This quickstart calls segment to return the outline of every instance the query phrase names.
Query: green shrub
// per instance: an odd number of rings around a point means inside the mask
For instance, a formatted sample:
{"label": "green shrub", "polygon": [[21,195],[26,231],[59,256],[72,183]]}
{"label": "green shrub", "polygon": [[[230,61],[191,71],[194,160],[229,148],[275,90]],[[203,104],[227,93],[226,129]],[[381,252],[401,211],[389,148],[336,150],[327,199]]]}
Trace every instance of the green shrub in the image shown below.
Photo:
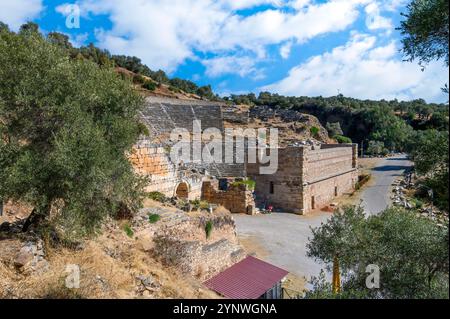
{"label": "green shrub", "polygon": [[370,155],[379,155],[383,156],[387,155],[389,151],[388,150],[385,146],[384,142],[380,141],[369,141],[369,144],[367,148],[366,153]]}
{"label": "green shrub", "polygon": [[349,138],[345,136],[339,135],[335,135],[334,138],[339,142],[337,143],[344,144],[351,144],[352,142],[353,141]]}
{"label": "green shrub", "polygon": [[206,201],[200,201],[200,202],[199,206],[200,210],[209,210],[210,204]]}
{"label": "green shrub", "polygon": [[329,121],[326,125],[326,128],[330,136],[333,137],[340,135],[341,136],[344,134],[341,127],[340,122],[329,123]]}
{"label": "green shrub", "polygon": [[181,198],[182,199],[177,199],[175,206],[179,209],[185,211],[189,211],[189,206],[190,202],[186,200]]}
{"label": "green shrub", "polygon": [[123,229],[128,237],[132,238],[134,236],[134,232],[131,227],[129,223],[126,223],[123,227]]}
{"label": "green shrub", "polygon": [[181,91],[181,90],[175,87],[171,86],[169,86],[169,91],[176,93],[180,93]]}
{"label": "green shrub", "polygon": [[319,134],[320,130],[318,127],[314,126],[313,125],[310,129],[310,133],[314,136],[317,136]]}
{"label": "green shrub", "polygon": [[147,81],[146,80],[142,75],[136,74],[133,78],[133,83],[138,84],[143,84]]}
{"label": "green shrub", "polygon": [[165,202],[167,199],[167,197],[163,194],[160,192],[150,192],[148,196],[151,199],[160,202]]}
{"label": "green shrub", "polygon": [[153,224],[157,222],[161,219],[161,216],[158,214],[150,214],[148,215],[149,221],[152,225]]}
{"label": "green shrub", "polygon": [[247,180],[240,181],[236,181],[232,183],[231,182],[231,186],[233,186],[246,185],[249,190],[254,190],[256,186],[256,182],[255,181],[250,179],[245,179]]}
{"label": "green shrub", "polygon": [[192,201],[190,201],[191,207],[194,210],[208,210],[209,208],[209,203],[206,201],[202,201],[198,199]]}
{"label": "green shrub", "polygon": [[209,239],[211,235],[213,229],[213,225],[212,221],[208,221],[205,226],[205,228],[206,238]]}
{"label": "green shrub", "polygon": [[412,201],[414,205],[414,206],[416,209],[420,209],[423,208],[424,204],[425,203],[421,200],[417,198],[413,198]]}
{"label": "green shrub", "polygon": [[166,154],[170,154],[171,152],[171,148],[172,150],[171,146],[167,145],[165,147],[164,145],[164,150]]}
{"label": "green shrub", "polygon": [[146,80],[144,84],[142,86],[143,88],[148,90],[150,91],[154,91],[156,89],[157,85],[153,81],[147,80]]}
{"label": "green shrub", "polygon": [[150,136],[150,132],[148,128],[144,123],[140,122],[138,124],[138,128],[141,135],[148,136]]}

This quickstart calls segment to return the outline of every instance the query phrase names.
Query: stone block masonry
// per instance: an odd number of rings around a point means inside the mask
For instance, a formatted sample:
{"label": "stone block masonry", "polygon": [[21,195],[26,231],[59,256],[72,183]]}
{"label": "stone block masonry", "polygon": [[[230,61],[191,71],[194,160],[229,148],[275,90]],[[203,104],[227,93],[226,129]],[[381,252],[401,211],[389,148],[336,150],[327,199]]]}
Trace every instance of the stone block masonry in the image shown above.
{"label": "stone block masonry", "polygon": [[247,186],[242,184],[230,185],[226,191],[218,190],[217,185],[214,185],[209,181],[203,183],[202,194],[202,199],[210,203],[224,206],[227,209],[232,213],[241,213],[253,215],[255,211],[255,205],[253,195],[253,191],[249,190]]}
{"label": "stone block masonry", "polygon": [[358,179],[357,162],[357,144],[341,144],[337,145],[322,145],[320,149],[308,147],[291,147],[279,149],[279,167],[277,173],[270,175],[259,175],[260,164],[247,164],[247,174],[256,181],[256,204],[261,207],[273,206],[277,209],[298,214],[304,214],[312,210],[324,207],[335,198],[347,192],[352,192]]}
{"label": "stone block masonry", "polygon": [[170,159],[167,148],[162,145],[155,145],[150,143],[144,139],[138,142],[134,147],[132,153],[128,156],[131,162],[137,172],[149,178],[149,183],[146,190],[149,192],[158,192],[162,193],[168,197],[173,197],[177,195],[177,189],[183,187],[187,187],[187,195],[186,199],[192,200],[200,198],[203,175],[181,167],[177,167]]}
{"label": "stone block masonry", "polygon": [[176,196],[191,200],[201,198],[202,181],[207,175],[220,178],[225,177],[243,177],[245,164],[229,164],[215,163],[211,164],[199,163],[188,163],[181,165],[175,164],[170,158],[170,150],[174,143],[170,139],[170,135],[173,129],[178,128],[184,129],[193,134],[193,120],[200,120],[203,128],[215,128],[224,133],[222,104],[208,101],[196,101],[149,97],[146,100],[146,105],[141,114],[141,119],[149,130],[151,136],[141,138],[135,146],[129,158],[138,173],[148,177],[150,181],[147,190],[151,192],[160,192],[169,197]]}
{"label": "stone block masonry", "polygon": [[[236,237],[234,220],[229,213],[221,213],[212,215],[208,214],[200,217],[187,218],[181,212],[181,218],[176,220],[173,224],[162,227],[155,233],[154,242],[154,251],[155,255],[160,257],[162,262],[168,265],[177,267],[182,273],[191,275],[203,280],[208,279],[246,257],[245,252],[239,244]],[[205,229],[205,225],[208,221],[212,223],[213,229],[210,238],[206,238]]]}
{"label": "stone block masonry", "polygon": [[[175,196],[191,200],[201,198],[211,203],[222,205],[235,213],[251,213],[255,207],[266,207],[270,205],[283,211],[303,214],[326,205],[336,197],[352,190],[357,180],[357,145],[349,144],[310,146],[279,148],[278,171],[271,175],[260,175],[260,164],[214,164],[197,163],[175,164],[170,160],[170,151],[173,144],[170,140],[170,133],[175,128],[183,128],[193,133],[192,121],[201,120],[203,129],[213,127],[224,133],[223,104],[205,101],[184,101],[173,99],[148,98],[146,107],[141,115],[151,134],[139,141],[130,155],[130,159],[137,171],[150,179],[147,191],[158,191],[169,197]],[[211,177],[221,179],[247,176],[256,181],[255,200],[252,193],[239,187],[232,187],[226,191],[219,190],[210,183]],[[305,117],[300,113],[274,111],[269,108],[262,108],[263,114],[253,114],[253,116],[278,116],[286,120],[302,121]],[[229,120],[235,120],[228,114]]]}

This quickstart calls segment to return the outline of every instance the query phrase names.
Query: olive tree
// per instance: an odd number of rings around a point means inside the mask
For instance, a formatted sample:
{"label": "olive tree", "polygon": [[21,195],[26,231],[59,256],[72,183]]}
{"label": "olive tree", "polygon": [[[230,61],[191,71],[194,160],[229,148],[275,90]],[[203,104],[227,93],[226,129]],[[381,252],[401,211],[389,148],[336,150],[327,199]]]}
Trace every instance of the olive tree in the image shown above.
{"label": "olive tree", "polygon": [[142,196],[143,180],[135,174],[127,156],[140,133],[142,125],[138,123],[138,113],[143,103],[142,98],[135,93],[129,84],[120,79],[113,70],[82,59],[71,59],[66,50],[45,39],[39,32],[28,26],[17,34],[5,28],[0,28],[0,198],[25,202],[35,207],[31,221],[42,224],[54,223],[64,229],[66,234],[84,235],[95,230],[106,216],[116,213],[119,208],[138,209]]}
{"label": "olive tree", "polygon": [[[308,245],[308,255],[326,264],[327,268],[331,269],[333,259],[337,254],[341,266],[343,281],[341,294],[331,294],[331,286],[322,278],[314,278],[312,282],[314,289],[306,295],[311,298],[448,298],[449,274],[449,254],[448,247],[449,241],[448,224],[444,228],[428,218],[419,216],[409,211],[393,208],[388,209],[376,216],[364,217],[362,209],[349,206],[333,215],[328,222],[313,230],[313,235]],[[366,284],[368,266],[378,266],[380,271],[379,288],[369,289]]]}

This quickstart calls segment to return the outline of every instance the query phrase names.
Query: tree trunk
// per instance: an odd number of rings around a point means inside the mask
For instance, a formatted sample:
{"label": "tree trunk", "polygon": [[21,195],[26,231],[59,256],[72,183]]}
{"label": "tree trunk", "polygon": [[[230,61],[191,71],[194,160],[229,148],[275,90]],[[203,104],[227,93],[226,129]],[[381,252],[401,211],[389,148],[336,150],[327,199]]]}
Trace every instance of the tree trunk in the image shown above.
{"label": "tree trunk", "polygon": [[44,216],[40,213],[37,213],[39,212],[35,209],[33,209],[33,210],[26,220],[22,228],[22,232],[27,232],[31,226],[37,226],[42,218]]}
{"label": "tree trunk", "polygon": [[340,272],[339,259],[336,255],[334,258],[333,265],[333,270],[332,289],[334,294],[337,294],[341,292],[341,283]]}

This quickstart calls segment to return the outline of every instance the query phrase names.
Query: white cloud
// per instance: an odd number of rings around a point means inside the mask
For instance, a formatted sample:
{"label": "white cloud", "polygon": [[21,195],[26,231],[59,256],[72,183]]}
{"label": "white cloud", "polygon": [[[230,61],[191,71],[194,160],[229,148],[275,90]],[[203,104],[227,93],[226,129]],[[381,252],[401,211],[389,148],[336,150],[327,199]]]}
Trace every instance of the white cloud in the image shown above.
{"label": "white cloud", "polygon": [[304,63],[290,70],[288,76],[279,82],[266,86],[260,89],[287,95],[322,96],[335,96],[339,90],[343,95],[364,99],[390,99],[409,100],[415,98],[423,98],[429,101],[445,102],[447,98],[439,88],[448,81],[448,71],[438,62],[431,63],[423,73],[417,63],[402,62],[401,58],[396,54],[397,50],[396,43],[392,42],[383,46],[376,46],[377,37],[361,34],[354,34],[347,44],[335,48],[330,52],[315,56]]}
{"label": "white cloud", "polygon": [[388,11],[395,11],[399,8],[404,6],[411,0],[383,0],[382,3],[383,10],[384,9]]}
{"label": "white cloud", "polygon": [[255,6],[266,5],[281,6],[283,2],[282,0],[222,0],[221,2],[226,6],[227,6],[232,9],[237,10],[255,7]]}
{"label": "white cloud", "polygon": [[372,2],[365,7],[366,17],[366,25],[369,30],[383,29],[387,29],[390,32],[393,28],[392,20],[388,18],[381,16],[380,11],[380,9],[378,3],[374,2]]}
{"label": "white cloud", "polygon": [[293,8],[298,10],[303,8],[307,5],[310,4],[311,0],[293,0],[290,2],[290,6],[294,7]]}
{"label": "white cloud", "polygon": [[[106,13],[112,23],[112,29],[98,32],[98,44],[114,53],[138,56],[153,69],[160,68],[170,72],[187,59],[195,57],[195,52],[205,52],[224,57],[234,55],[241,58],[244,54],[257,60],[267,59],[267,45],[280,45],[289,41],[303,43],[317,36],[327,33],[345,30],[356,20],[360,12],[361,7],[375,0],[330,0],[325,3],[313,2],[305,0],[189,0],[81,0],[79,2],[83,14],[89,13],[93,16]],[[262,4],[272,4],[271,8],[256,12],[248,16],[240,15],[236,9],[249,8]]]}
{"label": "white cloud", "polygon": [[284,59],[285,59],[289,58],[291,51],[293,43],[292,41],[288,41],[288,42],[282,45],[280,49],[280,56]]}
{"label": "white cloud", "polygon": [[228,56],[224,57],[219,57],[211,59],[205,60],[202,63],[207,67],[206,75],[210,77],[217,77],[222,75],[231,73],[240,75],[242,77],[246,76],[256,71],[254,60],[248,57],[243,57]]}
{"label": "white cloud", "polygon": [[205,73],[207,76],[212,78],[221,76],[227,74],[236,74],[242,77],[249,77],[254,80],[260,80],[265,78],[264,69],[256,67],[255,59],[247,56],[224,56],[205,60],[201,63],[207,68]]}
{"label": "white cloud", "polygon": [[44,8],[42,0],[0,0],[0,21],[1,21],[9,25],[10,29],[17,31],[21,25],[36,18],[42,12]]}

